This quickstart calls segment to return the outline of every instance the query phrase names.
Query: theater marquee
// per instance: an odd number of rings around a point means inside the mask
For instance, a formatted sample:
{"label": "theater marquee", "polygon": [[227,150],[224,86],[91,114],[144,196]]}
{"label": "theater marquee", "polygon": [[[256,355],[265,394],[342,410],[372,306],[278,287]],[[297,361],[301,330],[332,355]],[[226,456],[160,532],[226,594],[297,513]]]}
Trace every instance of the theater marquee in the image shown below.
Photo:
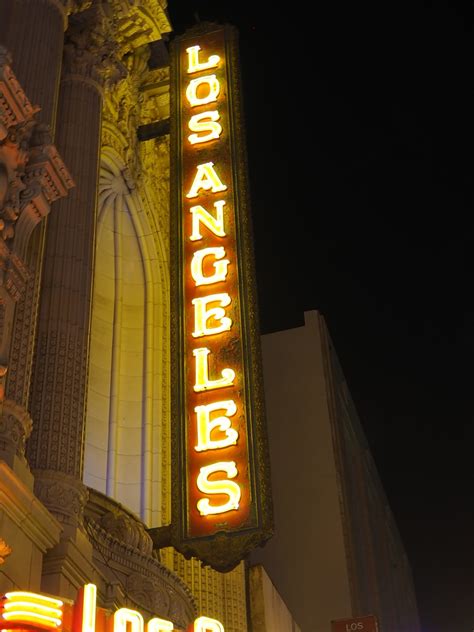
{"label": "theater marquee", "polygon": [[[86,584],[79,592],[76,602],[26,591],[13,591],[0,596],[0,631],[11,632],[137,632],[179,632],[172,621],[154,616],[146,621],[140,612],[127,608],[119,608],[113,613],[106,609],[97,606],[97,588],[95,584]],[[218,620],[205,616],[201,616],[188,626],[187,632],[225,632],[224,627]]]}
{"label": "theater marquee", "polygon": [[172,220],[171,224],[172,310],[172,349],[173,507],[173,544],[187,556],[195,555],[218,570],[230,570],[252,549],[271,535],[271,502],[259,348],[260,342],[256,310],[255,282],[249,212],[244,133],[240,99],[236,32],[231,26],[201,25],[174,40],[172,56]]}

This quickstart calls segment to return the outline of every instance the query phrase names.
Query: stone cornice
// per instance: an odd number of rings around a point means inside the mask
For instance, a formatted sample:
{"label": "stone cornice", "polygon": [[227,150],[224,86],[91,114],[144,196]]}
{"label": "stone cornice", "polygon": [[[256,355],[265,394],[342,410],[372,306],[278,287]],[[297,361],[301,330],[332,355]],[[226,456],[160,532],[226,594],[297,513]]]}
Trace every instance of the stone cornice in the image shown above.
{"label": "stone cornice", "polygon": [[0,45],[0,142],[6,138],[9,128],[20,125],[33,117],[40,109],[39,107],[31,104],[21,86],[15,76],[11,67],[12,59],[7,49]]}
{"label": "stone cornice", "polygon": [[10,518],[38,547],[44,553],[59,542],[61,530],[61,526],[36,497],[33,493],[13,472],[4,461],[0,461],[0,505]]}

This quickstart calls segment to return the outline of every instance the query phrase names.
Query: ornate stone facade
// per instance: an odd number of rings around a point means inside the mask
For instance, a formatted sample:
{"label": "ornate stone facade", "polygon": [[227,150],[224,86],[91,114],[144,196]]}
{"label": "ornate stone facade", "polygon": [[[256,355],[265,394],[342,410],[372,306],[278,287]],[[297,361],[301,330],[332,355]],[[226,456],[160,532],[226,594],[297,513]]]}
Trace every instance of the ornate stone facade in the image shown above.
{"label": "ornate stone facade", "polygon": [[67,194],[68,190],[74,186],[73,180],[54,145],[47,127],[35,119],[39,109],[31,104],[16,78],[11,66],[12,60],[6,49],[0,46],[0,309],[1,313],[0,330],[0,456],[13,468],[18,459],[22,465],[26,465],[24,457],[25,443],[31,432],[32,422],[22,403],[4,397],[5,382],[10,362],[13,324],[16,304],[24,299],[27,282],[32,274],[27,261],[27,249],[34,229],[49,213],[53,202]]}
{"label": "ornate stone facade", "polygon": [[[244,566],[225,577],[167,550],[157,551],[147,528],[170,525],[170,491],[169,206],[169,68],[150,68],[150,47],[171,31],[164,0],[0,0],[0,42],[6,24],[22,52],[21,74],[42,110],[28,100],[11,70],[7,52],[0,48],[0,385],[0,497],[6,517],[0,523],[0,591],[16,586],[73,599],[82,583],[97,582],[100,605],[112,609],[123,605],[170,620],[184,630],[198,613],[223,619],[227,632],[246,631]],[[101,285],[100,275],[107,270],[107,227],[112,227],[114,274]],[[162,133],[141,141],[138,128],[162,123]],[[104,298],[107,294],[112,317],[104,330]],[[106,467],[102,483],[95,477],[94,462]],[[89,447],[95,443],[105,448],[102,462]],[[104,352],[104,341],[111,339],[110,354]],[[52,143],[53,136],[68,170]],[[50,45],[41,58],[44,40]],[[55,200],[54,212],[43,222]],[[96,440],[99,427],[106,435]],[[106,397],[101,389],[107,380]]]}

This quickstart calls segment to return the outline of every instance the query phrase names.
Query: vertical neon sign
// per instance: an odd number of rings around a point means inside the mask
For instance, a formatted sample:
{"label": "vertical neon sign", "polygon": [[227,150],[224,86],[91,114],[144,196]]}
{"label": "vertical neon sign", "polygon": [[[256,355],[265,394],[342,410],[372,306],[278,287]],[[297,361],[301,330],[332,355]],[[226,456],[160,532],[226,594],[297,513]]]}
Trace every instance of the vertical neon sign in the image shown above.
{"label": "vertical neon sign", "polygon": [[[233,568],[253,546],[268,538],[271,533],[271,506],[259,353],[259,340],[255,301],[255,286],[248,211],[246,169],[237,70],[236,31],[228,26],[202,25],[175,40],[173,53],[172,156],[172,296],[174,316],[172,334],[174,354],[173,377],[174,480],[173,511],[174,545],[186,554],[195,555],[219,570]],[[220,553],[216,541],[222,542],[227,554]]]}

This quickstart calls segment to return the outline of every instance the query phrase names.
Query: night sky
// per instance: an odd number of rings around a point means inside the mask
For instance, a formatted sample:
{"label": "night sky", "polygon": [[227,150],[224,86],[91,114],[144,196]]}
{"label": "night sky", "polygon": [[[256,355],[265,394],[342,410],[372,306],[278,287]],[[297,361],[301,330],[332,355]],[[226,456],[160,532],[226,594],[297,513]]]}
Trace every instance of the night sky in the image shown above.
{"label": "night sky", "polygon": [[318,309],[324,314],[413,568],[423,632],[471,632],[474,628],[474,573],[473,414],[474,408],[473,193],[474,187],[473,2],[438,1],[287,3],[283,9],[277,3],[170,0],[170,15],[177,34],[194,23],[196,11],[200,19],[234,23],[240,30],[241,50],[262,333],[303,325],[303,310]]}

